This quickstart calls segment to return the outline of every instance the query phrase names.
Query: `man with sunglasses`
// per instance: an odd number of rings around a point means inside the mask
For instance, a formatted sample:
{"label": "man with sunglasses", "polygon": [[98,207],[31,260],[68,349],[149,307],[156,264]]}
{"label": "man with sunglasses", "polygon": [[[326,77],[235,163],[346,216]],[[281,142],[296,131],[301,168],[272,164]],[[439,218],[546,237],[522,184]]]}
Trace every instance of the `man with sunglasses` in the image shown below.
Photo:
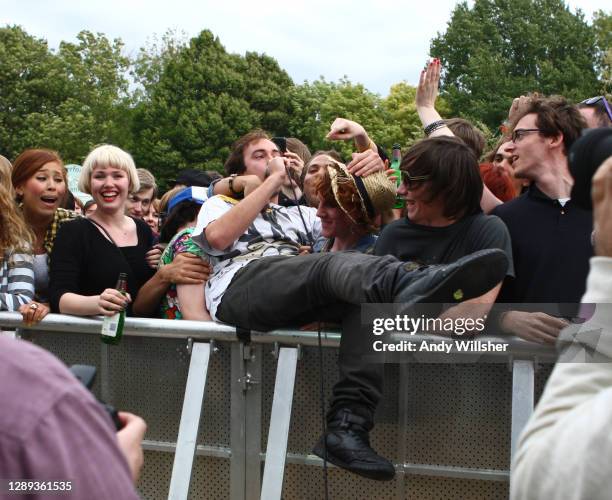
{"label": "man with sunglasses", "polygon": [[[385,227],[378,238],[374,253],[378,255],[392,255],[402,260],[414,260],[428,265],[452,263],[464,256],[482,249],[495,248],[504,250],[510,263],[506,275],[513,276],[512,253],[510,236],[506,227],[499,218],[483,214],[480,205],[483,189],[477,160],[472,150],[458,138],[445,136],[427,138],[413,145],[403,157],[401,165],[402,182],[397,193],[404,198],[406,203],[406,217],[395,221]],[[501,287],[500,284],[475,301],[493,304]]]}
{"label": "man with sunglasses", "polygon": [[612,107],[604,95],[586,99],[578,104],[578,109],[585,120],[588,128],[612,127]]}
{"label": "man with sunglasses", "polygon": [[511,121],[512,141],[507,150],[511,154],[515,176],[532,182],[527,192],[515,199],[496,207],[492,212],[503,220],[510,231],[516,276],[505,279],[498,302],[515,304],[501,315],[500,324],[502,330],[539,343],[554,343],[560,331],[568,323],[563,319],[575,316],[577,311],[561,306],[543,312],[542,306],[520,306],[516,304],[577,304],[584,292],[589,260],[593,252],[591,243],[592,217],[589,212],[577,206],[570,198],[573,179],[569,170],[568,155],[571,144],[581,136],[585,123],[577,108],[560,96],[547,98],[536,96],[529,98]]}

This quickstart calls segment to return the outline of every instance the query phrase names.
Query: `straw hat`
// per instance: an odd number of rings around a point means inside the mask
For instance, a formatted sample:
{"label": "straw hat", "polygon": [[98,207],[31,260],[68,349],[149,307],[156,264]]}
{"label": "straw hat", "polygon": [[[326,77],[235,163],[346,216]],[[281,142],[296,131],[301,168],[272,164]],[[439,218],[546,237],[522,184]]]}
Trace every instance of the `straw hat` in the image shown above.
{"label": "straw hat", "polygon": [[350,213],[355,209],[347,201],[345,196],[341,196],[340,191],[348,185],[353,193],[351,197],[351,202],[356,203],[365,220],[371,222],[375,216],[393,207],[396,199],[396,186],[387,176],[384,172],[376,172],[364,177],[353,176],[344,165],[329,157],[330,163],[327,167],[331,182],[331,186],[334,197],[339,206],[351,220],[354,224],[359,224]]}

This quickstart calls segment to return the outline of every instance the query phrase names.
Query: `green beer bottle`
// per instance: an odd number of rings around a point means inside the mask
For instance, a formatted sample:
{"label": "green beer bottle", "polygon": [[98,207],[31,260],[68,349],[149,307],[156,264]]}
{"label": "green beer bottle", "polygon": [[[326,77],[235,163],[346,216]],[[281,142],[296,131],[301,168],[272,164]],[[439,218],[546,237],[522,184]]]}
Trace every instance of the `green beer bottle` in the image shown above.
{"label": "green beer bottle", "polygon": [[[392,147],[392,161],[390,167],[395,171],[397,180],[395,185],[399,188],[402,181],[400,169],[401,157],[401,146],[398,144],[394,144]],[[405,204],[404,200],[401,196],[397,195],[395,204],[393,208],[399,209],[404,208]]]}
{"label": "green beer bottle", "polygon": [[[112,345],[117,345],[120,341],[122,337],[125,318],[125,309],[111,316],[105,316],[102,326],[101,337],[102,342]],[[120,273],[115,289],[125,295],[127,294],[127,273]]]}

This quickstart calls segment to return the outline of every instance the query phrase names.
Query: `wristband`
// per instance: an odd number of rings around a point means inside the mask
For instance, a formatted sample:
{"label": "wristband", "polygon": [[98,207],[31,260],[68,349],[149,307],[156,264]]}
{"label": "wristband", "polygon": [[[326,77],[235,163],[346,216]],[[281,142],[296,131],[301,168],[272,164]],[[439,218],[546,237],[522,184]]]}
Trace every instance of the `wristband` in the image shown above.
{"label": "wristband", "polygon": [[438,129],[446,126],[446,123],[442,120],[438,120],[433,122],[424,128],[423,130],[426,136],[428,136],[436,130]]}
{"label": "wristband", "polygon": [[234,190],[233,183],[235,179],[238,175],[236,174],[231,174],[229,178],[229,182],[228,182],[230,193],[236,198],[240,198],[244,197],[242,192],[238,192]]}
{"label": "wristband", "polygon": [[370,138],[367,147],[363,149],[358,148],[359,153],[361,153],[367,151],[371,149],[375,151],[376,146],[375,145],[371,139]]}

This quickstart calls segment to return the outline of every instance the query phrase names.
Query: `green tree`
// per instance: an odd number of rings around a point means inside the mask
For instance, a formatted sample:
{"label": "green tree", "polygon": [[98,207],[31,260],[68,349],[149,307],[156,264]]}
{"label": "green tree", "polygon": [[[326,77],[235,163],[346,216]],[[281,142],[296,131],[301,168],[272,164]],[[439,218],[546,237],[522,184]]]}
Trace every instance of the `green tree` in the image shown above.
{"label": "green tree", "polygon": [[600,73],[601,87],[601,91],[608,94],[612,93],[612,15],[601,10],[594,13],[593,20],[593,27],[595,31],[596,44],[597,48],[597,67]]}
{"label": "green tree", "polygon": [[453,114],[484,123],[494,130],[505,117],[513,98],[519,95],[535,91],[545,94],[562,94],[571,99],[580,100],[593,94],[599,86],[595,69],[596,49],[594,29],[585,22],[582,12],[572,13],[562,0],[476,0],[471,8],[464,2],[456,6],[445,32],[432,40],[430,51],[432,56],[441,59],[444,68],[442,89]]}
{"label": "green tree", "polygon": [[300,138],[313,150],[333,148],[340,152],[345,159],[350,159],[350,153],[354,152],[353,142],[343,143],[325,140],[331,124],[338,117],[347,118],[363,125],[372,139],[387,148],[394,142],[405,142],[401,126],[393,122],[394,117],[389,106],[376,94],[369,91],[361,84],[354,84],[345,78],[336,83],[327,81],[321,77],[321,79],[295,87],[292,94],[293,115],[290,121],[290,135]]}
{"label": "green tree", "polygon": [[290,112],[289,92],[293,83],[285,71],[280,68],[275,60],[267,56],[248,52],[245,57],[226,52],[219,39],[209,31],[204,31],[186,44],[164,42],[166,50],[152,54],[141,53],[136,69],[144,90],[135,111],[134,127],[135,155],[139,164],[151,169],[163,183],[174,176],[177,170],[186,167],[220,170],[232,144],[238,137],[255,128],[264,128],[273,134],[286,134]]}
{"label": "green tree", "polygon": [[0,28],[0,143],[6,156],[13,158],[21,151],[30,147],[45,147],[58,150],[67,162],[80,162],[94,144],[105,142],[112,142],[122,145],[129,137],[125,132],[129,118],[129,108],[127,104],[127,82],[125,75],[129,61],[121,55],[122,44],[120,40],[109,41],[105,36],[84,31],[78,34],[76,44],[62,42],[57,55],[48,49],[46,41],[32,37],[18,26]]}

